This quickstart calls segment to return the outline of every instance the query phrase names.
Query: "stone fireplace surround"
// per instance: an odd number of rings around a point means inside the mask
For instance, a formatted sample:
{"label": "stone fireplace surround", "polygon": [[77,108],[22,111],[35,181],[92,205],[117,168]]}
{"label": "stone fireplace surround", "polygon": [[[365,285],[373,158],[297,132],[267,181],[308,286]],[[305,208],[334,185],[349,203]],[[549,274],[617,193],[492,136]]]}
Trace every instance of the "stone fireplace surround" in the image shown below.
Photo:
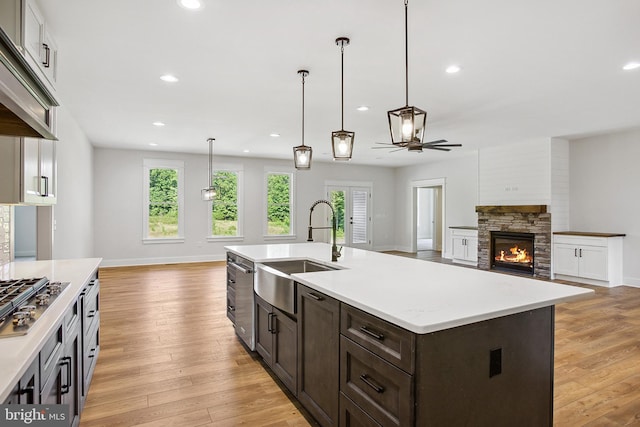
{"label": "stone fireplace surround", "polygon": [[523,233],[531,233],[535,234],[534,249],[534,271],[533,278],[550,279],[551,275],[551,246],[552,242],[551,223],[551,214],[547,212],[547,205],[512,205],[510,206],[476,206],[476,211],[478,215],[478,269],[489,270],[491,265],[490,261],[491,251],[491,231],[497,231]]}

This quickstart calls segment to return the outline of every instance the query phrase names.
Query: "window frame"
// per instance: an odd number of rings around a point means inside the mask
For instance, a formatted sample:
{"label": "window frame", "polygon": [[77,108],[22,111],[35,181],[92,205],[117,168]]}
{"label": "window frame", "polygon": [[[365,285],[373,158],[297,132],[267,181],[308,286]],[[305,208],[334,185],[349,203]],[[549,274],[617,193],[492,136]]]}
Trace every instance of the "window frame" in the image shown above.
{"label": "window frame", "polygon": [[[184,243],[185,239],[184,232],[184,161],[168,159],[151,159],[145,158],[143,161],[143,195],[142,200],[143,204],[142,227],[142,240],[143,244],[155,244]],[[150,202],[149,198],[150,194],[149,188],[150,182],[150,169],[168,169],[177,170],[178,178],[178,201],[178,237],[149,237],[149,206]]]}
{"label": "window frame", "polygon": [[[263,185],[263,240],[291,240],[296,238],[295,227],[296,210],[295,189],[295,172],[292,168],[272,167],[267,166],[264,170]],[[288,175],[290,179],[289,197],[290,203],[290,227],[289,234],[277,235],[268,234],[268,178],[270,174],[284,175]]]}
{"label": "window frame", "polygon": [[207,205],[208,227],[206,240],[209,242],[232,241],[243,241],[244,239],[243,233],[244,213],[244,172],[243,165],[239,164],[214,164],[213,171],[213,175],[217,172],[232,172],[236,174],[237,178],[237,205],[238,219],[237,234],[234,236],[222,236],[213,235],[213,226],[212,217],[213,201],[208,202]]}

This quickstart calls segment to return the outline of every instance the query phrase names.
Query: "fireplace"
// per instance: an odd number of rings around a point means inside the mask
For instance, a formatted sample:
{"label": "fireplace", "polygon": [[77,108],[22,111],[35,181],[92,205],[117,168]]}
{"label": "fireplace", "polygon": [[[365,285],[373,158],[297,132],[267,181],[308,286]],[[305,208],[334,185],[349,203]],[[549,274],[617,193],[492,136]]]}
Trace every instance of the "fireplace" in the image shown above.
{"label": "fireplace", "polygon": [[491,231],[491,269],[504,271],[522,274],[533,275],[534,271],[535,235],[532,233],[519,233],[511,232]]}
{"label": "fireplace", "polygon": [[[490,205],[486,206],[475,206],[478,214],[478,268],[483,270],[506,271],[542,279],[549,279],[551,272],[551,215],[547,210],[547,205]],[[518,235],[517,240],[518,249],[512,254],[511,249],[516,246],[507,244],[496,252],[492,248],[492,233],[506,233]],[[531,262],[511,262],[504,264],[500,258],[497,265],[495,258],[501,256],[501,251],[504,251],[504,259],[509,260],[510,256],[519,254],[523,257],[521,249],[526,249],[531,256]],[[520,240],[522,235],[533,236],[533,240],[527,248]]]}

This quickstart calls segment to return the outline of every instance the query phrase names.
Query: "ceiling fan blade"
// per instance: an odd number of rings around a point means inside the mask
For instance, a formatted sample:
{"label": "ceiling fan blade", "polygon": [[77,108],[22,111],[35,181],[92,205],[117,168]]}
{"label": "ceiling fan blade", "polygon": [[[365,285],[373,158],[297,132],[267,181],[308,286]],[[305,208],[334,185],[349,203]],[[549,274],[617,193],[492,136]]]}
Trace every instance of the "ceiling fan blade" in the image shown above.
{"label": "ceiling fan blade", "polygon": [[436,145],[432,145],[429,143],[425,143],[424,145],[423,143],[423,148],[438,147],[460,147],[463,145],[461,144],[446,144]]}
{"label": "ceiling fan blade", "polygon": [[422,148],[429,149],[443,151],[452,151],[448,148],[442,148],[438,146],[425,146]]}
{"label": "ceiling fan blade", "polygon": [[423,145],[426,144],[440,144],[445,142],[449,142],[447,140],[443,139],[439,140],[437,140],[424,143]]}
{"label": "ceiling fan blade", "polygon": [[375,144],[385,145],[389,145],[390,146],[395,145],[391,143],[387,143],[375,142]]}
{"label": "ceiling fan blade", "polygon": [[386,149],[388,150],[394,148],[390,146],[386,147],[371,147],[371,149]]}

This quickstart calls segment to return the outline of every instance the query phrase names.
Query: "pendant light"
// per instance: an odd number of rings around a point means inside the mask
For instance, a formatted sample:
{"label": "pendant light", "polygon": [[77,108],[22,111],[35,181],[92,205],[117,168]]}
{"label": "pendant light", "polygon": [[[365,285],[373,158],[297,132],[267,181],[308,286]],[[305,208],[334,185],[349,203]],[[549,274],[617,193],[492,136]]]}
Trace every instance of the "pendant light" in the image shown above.
{"label": "pendant light", "polygon": [[309,74],[309,70],[299,70],[298,73],[302,78],[302,145],[293,147],[294,157],[294,165],[296,169],[310,169],[311,165],[312,153],[312,147],[304,145],[304,89],[305,79]]}
{"label": "pendant light", "polygon": [[336,45],[340,46],[341,54],[341,119],[341,130],[332,132],[332,142],[333,160],[338,161],[347,161],[351,160],[355,133],[353,132],[344,130],[344,47],[350,44],[350,40],[346,37],[340,37],[336,39]]}
{"label": "pendant light", "polygon": [[213,143],[215,140],[215,138],[208,138],[207,141],[209,143],[208,172],[208,186],[201,190],[202,201],[211,201],[215,199],[217,193],[216,189],[213,185]]}
{"label": "pendant light", "polygon": [[408,4],[408,0],[404,0],[405,12],[405,106],[394,110],[388,111],[389,126],[392,140],[392,144],[400,147],[421,145],[423,140],[427,114],[426,112],[414,106],[409,106],[408,101]]}

